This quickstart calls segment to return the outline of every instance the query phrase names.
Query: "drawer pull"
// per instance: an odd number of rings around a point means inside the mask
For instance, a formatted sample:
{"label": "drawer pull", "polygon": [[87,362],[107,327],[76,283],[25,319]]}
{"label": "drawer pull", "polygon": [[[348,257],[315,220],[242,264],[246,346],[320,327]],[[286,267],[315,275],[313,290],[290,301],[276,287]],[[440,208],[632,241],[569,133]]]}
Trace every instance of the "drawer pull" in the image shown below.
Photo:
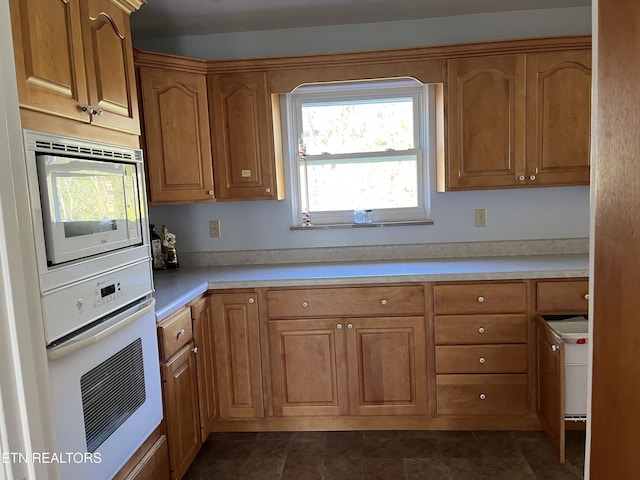
{"label": "drawer pull", "polygon": [[192,350],[194,354],[197,354],[198,352],[198,347],[194,347]]}
{"label": "drawer pull", "polygon": [[381,301],[381,305],[385,306],[388,303],[386,299],[382,299]]}
{"label": "drawer pull", "polygon": [[486,299],[482,296],[479,296],[477,299],[477,300],[479,303],[483,303],[485,300]]}
{"label": "drawer pull", "polygon": [[479,363],[482,364],[483,364],[487,361],[486,360],[484,357],[480,357],[479,359]]}
{"label": "drawer pull", "polygon": [[255,301],[256,300],[252,297],[251,296],[248,300],[249,305],[250,304],[253,304]]}
{"label": "drawer pull", "polygon": [[481,400],[485,400],[486,399],[486,395],[483,393],[482,392],[479,396],[480,401]]}
{"label": "drawer pull", "polygon": [[348,325],[347,323],[347,327],[349,330],[353,329],[353,324],[349,323]]}
{"label": "drawer pull", "polygon": [[587,292],[585,295],[584,293],[584,298],[585,300],[589,300],[589,295]]}
{"label": "drawer pull", "polygon": [[343,325],[339,323],[336,325],[336,327],[339,331],[340,330],[343,328]]}
{"label": "drawer pull", "polygon": [[480,327],[478,330],[478,333],[481,334],[485,333],[485,329],[484,327]]}
{"label": "drawer pull", "polygon": [[302,303],[302,307],[305,308],[307,308],[309,305],[307,301],[303,301]]}
{"label": "drawer pull", "polygon": [[553,352],[557,352],[559,349],[560,348],[556,345],[551,345],[551,349]]}
{"label": "drawer pull", "polygon": [[184,329],[180,329],[177,333],[177,337],[179,337],[186,334],[186,330]]}

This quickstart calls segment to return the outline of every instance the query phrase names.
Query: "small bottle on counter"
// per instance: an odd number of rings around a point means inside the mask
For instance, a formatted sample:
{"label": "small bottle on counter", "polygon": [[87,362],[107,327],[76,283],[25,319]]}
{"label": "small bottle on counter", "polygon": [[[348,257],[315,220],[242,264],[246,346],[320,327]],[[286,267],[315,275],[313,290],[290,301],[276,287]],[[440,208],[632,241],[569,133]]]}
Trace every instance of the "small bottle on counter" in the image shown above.
{"label": "small bottle on counter", "polygon": [[155,225],[150,223],[151,241],[152,261],[153,269],[158,270],[162,270],[166,269],[166,265],[163,259],[162,242],[160,237],[155,230]]}

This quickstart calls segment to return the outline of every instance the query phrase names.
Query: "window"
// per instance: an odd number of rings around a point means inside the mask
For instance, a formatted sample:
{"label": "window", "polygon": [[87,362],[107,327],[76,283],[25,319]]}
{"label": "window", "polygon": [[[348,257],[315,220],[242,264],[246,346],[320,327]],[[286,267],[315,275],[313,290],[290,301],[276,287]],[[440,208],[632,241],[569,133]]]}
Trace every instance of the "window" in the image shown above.
{"label": "window", "polygon": [[287,96],[287,103],[293,195],[293,225],[302,225],[303,211],[309,214],[311,223],[315,225],[342,224],[354,224],[354,210],[371,210],[373,223],[402,222],[423,222],[428,220],[426,151],[428,106],[428,86],[411,79],[356,82],[302,86]]}

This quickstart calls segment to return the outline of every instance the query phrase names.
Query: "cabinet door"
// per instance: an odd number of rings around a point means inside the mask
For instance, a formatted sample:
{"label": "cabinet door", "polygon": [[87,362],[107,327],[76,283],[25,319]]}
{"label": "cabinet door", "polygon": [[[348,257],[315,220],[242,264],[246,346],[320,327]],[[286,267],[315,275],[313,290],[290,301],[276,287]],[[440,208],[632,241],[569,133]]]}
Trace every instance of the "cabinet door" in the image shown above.
{"label": "cabinet door", "polygon": [[204,443],[212,429],[216,415],[215,392],[213,329],[208,297],[203,297],[191,304],[194,341],[197,348],[196,356],[200,422],[201,438]]}
{"label": "cabinet door", "polygon": [[217,75],[208,76],[212,138],[215,151],[214,161],[215,165],[216,197],[221,200],[279,199],[284,198],[281,167],[281,143],[274,138],[274,122],[280,121],[276,103],[274,107],[271,95],[267,92],[266,72]]}
{"label": "cabinet door", "polygon": [[172,479],[181,479],[197,454],[201,446],[196,369],[196,360],[193,351],[194,346],[192,343],[186,346],[167,362],[162,365],[162,372],[163,390],[169,447],[170,463],[172,474]]}
{"label": "cabinet door", "polygon": [[79,0],[10,0],[10,8],[19,100],[21,107],[54,114],[85,122],[89,122],[89,115],[81,110],[88,102],[83,49]]}
{"label": "cabinet door", "polygon": [[537,393],[537,412],[541,423],[561,463],[565,462],[565,391],[564,366],[565,362],[564,343],[559,340],[542,317],[535,316],[537,335]]}
{"label": "cabinet door", "polygon": [[527,181],[532,184],[549,185],[588,185],[590,178],[591,74],[591,51],[570,51],[527,55],[527,162]]}
{"label": "cabinet door", "polygon": [[170,480],[170,470],[168,448],[167,439],[166,435],[162,435],[154,444],[131,472],[124,480]]}
{"label": "cabinet door", "polygon": [[213,180],[206,83],[205,75],[194,73],[171,71],[154,68],[141,67],[139,71],[145,131],[147,174],[149,185],[149,198],[152,203],[172,202],[209,201],[213,200]]}
{"label": "cabinet door", "polygon": [[268,321],[274,408],[276,416],[333,415],[344,415],[348,412],[347,372],[344,337],[344,321],[340,319],[305,319],[301,320]]}
{"label": "cabinet door", "polygon": [[446,188],[451,190],[505,187],[512,187],[524,182],[525,164],[525,55],[504,56],[455,59],[448,61],[448,75],[447,94],[448,156],[445,176]]}
{"label": "cabinet door", "polygon": [[418,415],[427,413],[427,376],[426,363],[424,317],[379,317],[379,318],[346,319],[350,411],[351,415]]}
{"label": "cabinet door", "polygon": [[129,14],[110,0],[83,0],[81,4],[86,67],[89,96],[89,103],[93,108],[102,110],[101,115],[93,115],[90,123],[140,135],[137,95],[129,19]]}
{"label": "cabinet door", "polygon": [[255,294],[221,294],[212,296],[212,307],[216,368],[216,374],[220,419],[238,418],[260,418],[264,417],[262,386],[258,307]]}

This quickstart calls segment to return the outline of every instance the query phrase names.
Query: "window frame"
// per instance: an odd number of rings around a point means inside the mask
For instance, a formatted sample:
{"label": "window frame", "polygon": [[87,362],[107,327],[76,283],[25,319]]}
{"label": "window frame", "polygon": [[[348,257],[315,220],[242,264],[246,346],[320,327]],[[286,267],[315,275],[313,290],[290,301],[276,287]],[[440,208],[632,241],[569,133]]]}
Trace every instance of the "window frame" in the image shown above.
{"label": "window frame", "polygon": [[[303,161],[299,155],[298,134],[302,131],[301,105],[315,100],[327,102],[349,99],[356,101],[362,100],[405,97],[412,97],[414,101],[413,125],[414,129],[414,149],[393,151],[398,155],[410,152],[416,154],[417,206],[404,208],[373,209],[373,225],[397,225],[417,223],[422,224],[431,223],[429,165],[431,132],[434,119],[435,98],[433,85],[423,84],[416,79],[403,77],[390,79],[324,83],[320,84],[305,84],[283,96],[285,118],[283,132],[288,140],[287,156],[290,175],[291,221],[294,229],[303,225],[303,188],[300,170]],[[353,210],[339,210],[341,211],[311,212],[310,224],[320,226],[355,226]],[[354,159],[352,154],[315,155],[317,161],[334,161],[346,155]],[[388,155],[388,151],[358,153],[354,155],[367,158]]]}

